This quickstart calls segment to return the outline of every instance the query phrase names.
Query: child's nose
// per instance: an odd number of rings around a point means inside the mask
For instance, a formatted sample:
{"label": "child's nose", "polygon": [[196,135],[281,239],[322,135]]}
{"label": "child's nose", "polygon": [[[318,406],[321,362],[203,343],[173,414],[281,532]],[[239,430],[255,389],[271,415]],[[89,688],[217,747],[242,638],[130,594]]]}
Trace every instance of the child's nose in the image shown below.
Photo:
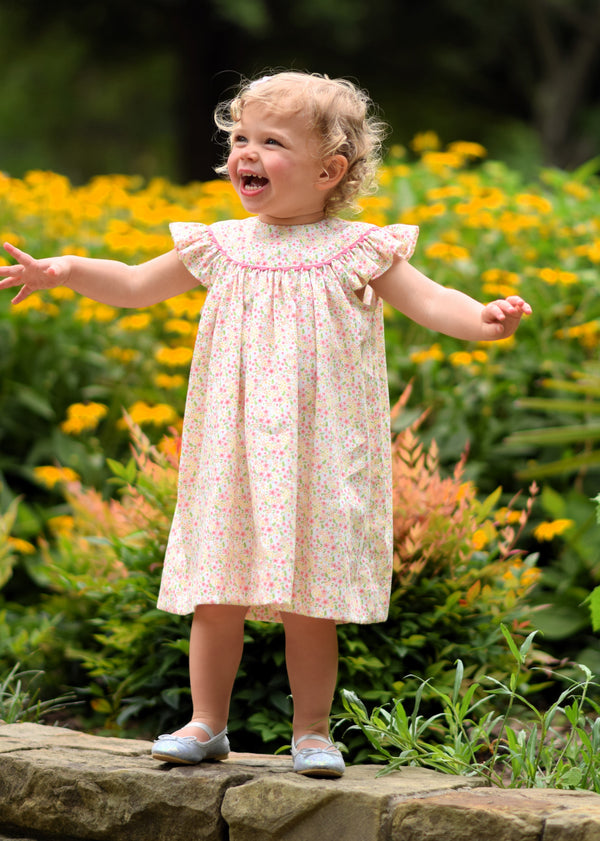
{"label": "child's nose", "polygon": [[246,144],[241,151],[241,156],[245,159],[256,160],[257,156],[257,152],[256,148],[249,144]]}

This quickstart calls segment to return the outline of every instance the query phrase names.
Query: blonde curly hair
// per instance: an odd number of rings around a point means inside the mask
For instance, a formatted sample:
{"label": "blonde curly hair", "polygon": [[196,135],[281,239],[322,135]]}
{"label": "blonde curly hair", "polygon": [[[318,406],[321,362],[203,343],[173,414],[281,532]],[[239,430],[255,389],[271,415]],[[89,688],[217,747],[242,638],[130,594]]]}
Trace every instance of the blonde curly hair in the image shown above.
{"label": "blonde curly hair", "polygon": [[[231,144],[232,133],[245,107],[251,103],[261,103],[272,109],[305,115],[309,127],[317,133],[320,141],[319,150],[322,162],[335,155],[343,155],[348,162],[348,168],[342,179],[329,194],[324,209],[326,216],[332,216],[344,209],[357,210],[355,200],[361,195],[366,195],[376,190],[375,176],[381,160],[382,141],[389,127],[374,115],[374,106],[367,92],[346,79],[331,79],[326,76],[295,71],[285,71],[261,77],[253,81],[245,80],[233,98],[221,104],[215,111],[215,121],[219,129],[229,134]],[[227,164],[215,168],[217,173],[227,176]]]}

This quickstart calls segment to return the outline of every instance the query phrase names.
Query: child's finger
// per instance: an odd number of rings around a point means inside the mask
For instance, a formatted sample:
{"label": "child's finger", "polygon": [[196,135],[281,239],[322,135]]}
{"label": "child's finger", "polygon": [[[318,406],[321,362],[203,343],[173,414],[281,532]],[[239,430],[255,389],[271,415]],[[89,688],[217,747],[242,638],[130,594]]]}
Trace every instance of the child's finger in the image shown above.
{"label": "child's finger", "polygon": [[500,321],[504,321],[505,317],[505,313],[501,307],[501,301],[494,301],[487,305],[484,310],[484,317],[486,322]]}
{"label": "child's finger", "polygon": [[10,301],[14,305],[18,304],[24,300],[32,294],[35,290],[32,289],[26,286],[23,286],[16,296]]}
{"label": "child's finger", "polygon": [[6,242],[3,245],[4,250],[15,259],[23,266],[29,265],[35,262],[33,257],[10,243]]}
{"label": "child's finger", "polygon": [[20,285],[24,282],[18,275],[14,277],[7,277],[0,280],[0,290],[14,287]]}
{"label": "child's finger", "polygon": [[531,314],[532,310],[531,306],[519,296],[509,296],[506,300],[514,307],[521,312],[527,314]]}

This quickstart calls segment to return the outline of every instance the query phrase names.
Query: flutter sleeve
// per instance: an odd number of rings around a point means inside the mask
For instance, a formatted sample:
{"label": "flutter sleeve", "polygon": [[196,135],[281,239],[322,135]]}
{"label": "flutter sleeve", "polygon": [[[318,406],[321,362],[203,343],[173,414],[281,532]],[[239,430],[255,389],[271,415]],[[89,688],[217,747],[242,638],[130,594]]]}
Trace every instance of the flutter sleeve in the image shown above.
{"label": "flutter sleeve", "polygon": [[348,276],[353,289],[359,289],[378,277],[391,267],[395,257],[408,260],[414,252],[419,232],[419,227],[411,225],[395,224],[382,228],[374,226],[369,228],[357,242],[348,250],[344,256],[351,264],[352,270]]}
{"label": "flutter sleeve", "polygon": [[174,245],[180,259],[193,276],[197,278],[203,286],[209,288],[212,282],[216,265],[222,258],[222,255],[216,240],[209,226],[202,223],[190,222],[175,222],[169,226]]}

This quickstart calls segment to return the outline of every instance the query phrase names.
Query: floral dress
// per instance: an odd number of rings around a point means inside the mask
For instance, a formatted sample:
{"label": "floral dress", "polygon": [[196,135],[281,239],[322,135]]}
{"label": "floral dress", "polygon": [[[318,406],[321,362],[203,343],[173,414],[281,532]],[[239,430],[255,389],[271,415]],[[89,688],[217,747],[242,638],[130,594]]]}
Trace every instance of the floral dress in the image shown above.
{"label": "floral dress", "polygon": [[170,227],[181,261],[207,289],[192,362],[184,424],[177,504],[166,554],[158,607],[177,614],[189,613],[199,604],[250,605],[249,618],[279,622],[281,611],[345,622],[378,622],[387,617],[392,567],[392,525],[389,407],[381,302],[367,284],[390,267],[395,255],[408,260],[414,249],[419,229],[401,224],[382,228],[366,223],[331,219],[300,226],[273,226],[253,218],[206,224],[177,222]]}

